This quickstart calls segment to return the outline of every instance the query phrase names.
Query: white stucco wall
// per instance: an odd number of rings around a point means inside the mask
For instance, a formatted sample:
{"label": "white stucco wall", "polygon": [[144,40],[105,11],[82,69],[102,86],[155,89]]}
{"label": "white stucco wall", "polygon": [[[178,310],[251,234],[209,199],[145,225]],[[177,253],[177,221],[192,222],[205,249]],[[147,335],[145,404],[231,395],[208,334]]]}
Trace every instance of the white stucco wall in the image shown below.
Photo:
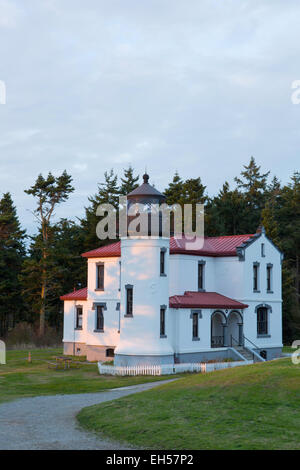
{"label": "white stucco wall", "polygon": [[[81,342],[91,345],[117,346],[116,353],[122,354],[157,355],[202,351],[209,350],[211,346],[211,315],[215,309],[202,309],[202,317],[199,321],[199,333],[200,341],[192,341],[191,309],[168,309],[170,295],[182,295],[186,291],[198,291],[198,261],[205,261],[204,282],[205,290],[219,293],[250,305],[244,312],[244,335],[259,347],[278,347],[282,346],[281,281],[281,254],[263,235],[246,248],[244,261],[240,261],[238,257],[226,257],[218,258],[183,255],[169,255],[169,239],[150,239],[122,240],[122,258],[94,258],[88,260],[88,301],[64,301],[64,342]],[[254,309],[260,304],[268,304],[272,310],[268,319],[269,326],[268,337],[257,337],[257,317]],[[104,333],[95,332],[95,312],[92,308],[94,302],[105,302],[108,308],[104,312]],[[126,283],[133,285],[133,318],[125,318]],[[104,291],[96,291],[96,262],[104,262]],[[75,305],[83,305],[83,330],[75,330]],[[166,305],[166,338],[160,338],[160,305]],[[260,263],[259,292],[253,292],[253,262]],[[272,293],[267,292],[266,283],[266,268],[268,263],[272,263]],[[160,276],[160,248],[166,248],[165,265],[166,276]],[[261,257],[261,243],[265,244],[265,256]],[[115,308],[120,301],[120,312]],[[119,334],[119,320],[121,329]]]}
{"label": "white stucco wall", "polygon": [[[120,342],[115,351],[116,354],[131,355],[166,355],[173,354],[173,349],[170,342],[170,336],[169,297],[169,239],[160,238],[154,239],[138,238],[136,239],[122,239],[121,244],[122,259],[121,278],[121,323]],[[133,314],[132,318],[125,317],[126,309],[126,285],[133,285]],[[166,338],[160,338],[160,305],[166,305]],[[160,251],[163,247],[166,251],[165,260],[165,270],[166,276],[160,276]]]}

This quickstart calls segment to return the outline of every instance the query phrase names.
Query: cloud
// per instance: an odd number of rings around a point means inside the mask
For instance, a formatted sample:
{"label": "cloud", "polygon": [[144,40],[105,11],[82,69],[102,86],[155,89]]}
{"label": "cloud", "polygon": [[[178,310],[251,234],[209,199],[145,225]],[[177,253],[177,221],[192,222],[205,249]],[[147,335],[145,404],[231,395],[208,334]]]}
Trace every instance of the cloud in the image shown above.
{"label": "cloud", "polygon": [[298,68],[299,18],[300,4],[295,0],[289,2],[252,0],[213,2],[209,1],[153,0],[142,2],[138,0],[91,0],[85,4],[80,0],[28,0],[24,3],[0,0],[0,28],[1,80],[6,81],[7,103],[0,106],[0,192],[10,190],[15,198],[22,221],[30,230],[34,230],[34,221],[27,209],[32,209],[33,201],[24,192],[41,172],[68,170],[73,176],[76,191],[58,213],[76,217],[87,203],[87,195],[95,192],[105,170],[113,167],[121,175],[124,167],[131,163],[141,175],[146,165],[151,178],[159,189],[164,189],[177,169],[184,179],[200,175],[210,194],[216,193],[225,179],[231,181],[253,154],[264,171],[270,169],[286,182],[298,163],[300,106],[291,105],[291,82],[300,78]]}

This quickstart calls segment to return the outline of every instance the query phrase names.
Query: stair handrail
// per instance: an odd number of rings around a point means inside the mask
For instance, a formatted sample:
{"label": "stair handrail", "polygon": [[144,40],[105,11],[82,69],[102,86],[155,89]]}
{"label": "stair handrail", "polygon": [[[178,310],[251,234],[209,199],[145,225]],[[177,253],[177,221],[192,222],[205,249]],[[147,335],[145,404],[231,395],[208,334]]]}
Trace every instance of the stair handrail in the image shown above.
{"label": "stair handrail", "polygon": [[233,347],[232,340],[234,340],[235,344],[236,342],[239,347],[239,341],[236,340],[232,335],[231,333],[231,347]]}
{"label": "stair handrail", "polygon": [[257,349],[258,350],[262,348],[260,348],[256,345],[243,334],[244,346],[245,347],[250,350],[253,354],[254,355],[258,358],[263,362],[265,362],[265,359],[261,356],[257,352],[250,348],[247,348],[247,346],[245,346],[245,340],[247,341],[255,347],[255,349]]}

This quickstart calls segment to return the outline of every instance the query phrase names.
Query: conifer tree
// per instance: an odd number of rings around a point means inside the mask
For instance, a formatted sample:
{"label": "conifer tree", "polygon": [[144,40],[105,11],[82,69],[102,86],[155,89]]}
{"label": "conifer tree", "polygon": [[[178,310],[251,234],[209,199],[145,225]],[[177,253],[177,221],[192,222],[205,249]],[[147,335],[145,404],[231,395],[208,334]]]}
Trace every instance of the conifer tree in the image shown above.
{"label": "conifer tree", "polygon": [[24,243],[25,235],[25,231],[21,229],[15,206],[14,205],[10,193],[6,192],[0,200],[0,336],[4,336],[7,331],[8,327],[13,325],[14,323],[22,318],[24,314],[22,297],[21,292],[21,286],[19,280],[22,265],[25,255],[25,247]]}
{"label": "conifer tree", "polygon": [[99,205],[105,203],[111,204],[117,211],[118,207],[118,195],[119,197],[118,177],[114,173],[113,169],[108,172],[104,172],[104,183],[98,183],[98,193],[88,198],[90,205],[85,208],[85,217],[80,220],[82,229],[83,245],[83,251],[87,251],[102,245],[110,241],[104,240],[99,240],[96,233],[96,228],[100,218],[96,215],[96,211]]}
{"label": "conifer tree", "polygon": [[[48,276],[49,270],[49,259],[51,243],[52,229],[52,220],[56,206],[67,200],[74,189],[71,184],[72,180],[71,176],[65,171],[60,176],[54,177],[50,172],[45,179],[40,173],[34,185],[24,192],[36,198],[37,206],[34,213],[39,222],[39,228],[40,232],[38,238],[37,250],[41,252],[38,258],[38,264],[39,270],[33,265],[31,266],[36,272],[40,271],[40,275],[38,284],[40,291],[40,306],[39,310],[40,320],[40,326],[39,331],[42,336],[45,330],[45,317],[47,302]],[[24,269],[30,269],[28,263]]]}
{"label": "conifer tree", "polygon": [[134,176],[134,171],[131,165],[126,169],[124,169],[124,175],[122,179],[121,177],[121,185],[119,191],[121,195],[125,195],[125,196],[135,189],[139,186],[138,184],[139,176]]}

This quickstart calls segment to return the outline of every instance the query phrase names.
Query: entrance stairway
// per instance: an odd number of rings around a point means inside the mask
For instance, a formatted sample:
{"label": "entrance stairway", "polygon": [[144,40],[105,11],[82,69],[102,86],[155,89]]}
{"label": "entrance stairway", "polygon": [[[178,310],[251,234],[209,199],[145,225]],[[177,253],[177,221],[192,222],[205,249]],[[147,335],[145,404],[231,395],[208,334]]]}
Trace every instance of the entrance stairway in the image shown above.
{"label": "entrance stairway", "polygon": [[[236,350],[239,355],[243,357],[245,361],[249,361],[253,360],[253,362],[265,362],[265,359],[262,357],[260,355],[257,351],[253,350],[253,346],[256,350],[259,350],[259,348],[247,338],[243,335],[243,345],[239,344],[240,343],[231,336],[231,347],[235,350]],[[248,341],[249,347],[245,347]],[[252,346],[251,348],[250,345]]]}
{"label": "entrance stairway", "polygon": [[239,354],[243,356],[246,361],[256,360],[254,359],[256,359],[253,353],[252,353],[247,349],[242,346],[235,346],[234,348]]}

